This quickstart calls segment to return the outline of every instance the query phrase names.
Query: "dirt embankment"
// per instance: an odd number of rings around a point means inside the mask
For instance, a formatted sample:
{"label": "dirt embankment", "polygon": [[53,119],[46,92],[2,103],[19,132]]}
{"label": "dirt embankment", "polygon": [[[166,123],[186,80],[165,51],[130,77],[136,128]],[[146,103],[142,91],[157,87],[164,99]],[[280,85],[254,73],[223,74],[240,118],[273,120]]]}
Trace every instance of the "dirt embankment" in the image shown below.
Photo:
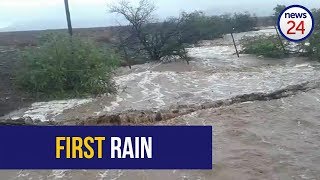
{"label": "dirt embankment", "polygon": [[110,125],[128,125],[145,124],[168,120],[173,118],[191,113],[200,110],[213,108],[217,108],[223,106],[229,106],[233,104],[252,101],[266,101],[274,99],[279,99],[290,96],[295,95],[300,92],[307,91],[320,87],[320,82],[313,81],[295,85],[289,86],[271,93],[254,93],[241,95],[233,97],[229,99],[210,102],[194,105],[187,105],[171,106],[170,108],[154,112],[155,111],[131,111],[91,118],[84,120],[79,120],[65,121],[60,124],[67,125]]}
{"label": "dirt embankment", "polygon": [[184,115],[189,114],[196,111],[201,110],[213,108],[217,108],[223,106],[229,106],[234,104],[239,103],[254,101],[267,101],[275,99],[279,99],[295,95],[301,92],[305,92],[320,87],[320,82],[316,81],[311,81],[305,83],[289,86],[271,93],[254,93],[241,95],[233,97],[229,99],[203,103],[204,104],[191,105],[187,105],[171,106],[170,108],[157,111],[150,111],[152,110],[144,111],[133,110],[114,114],[104,115],[102,116],[89,118],[85,120],[79,120],[77,119],[68,121],[56,122],[50,121],[44,122],[38,121],[34,121],[30,118],[23,118],[16,120],[4,120],[0,121],[0,125],[137,125],[150,124],[175,118]]}

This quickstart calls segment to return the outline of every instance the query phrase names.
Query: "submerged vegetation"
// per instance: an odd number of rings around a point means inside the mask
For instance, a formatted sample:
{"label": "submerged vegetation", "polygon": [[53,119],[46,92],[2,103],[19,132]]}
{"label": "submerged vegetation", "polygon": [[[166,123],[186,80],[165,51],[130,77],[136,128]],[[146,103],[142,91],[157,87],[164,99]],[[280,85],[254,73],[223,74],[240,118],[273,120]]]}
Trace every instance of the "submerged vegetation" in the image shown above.
{"label": "submerged vegetation", "polygon": [[260,35],[262,36],[252,37],[246,37],[241,40],[242,48],[242,53],[248,54],[252,54],[261,55],[265,57],[278,58],[282,58],[287,56],[287,54],[285,50],[282,46],[277,36],[270,36]]}
{"label": "submerged vegetation", "polygon": [[44,97],[49,98],[63,98],[80,97],[93,94],[112,93],[116,90],[114,82],[112,80],[112,72],[118,65],[118,57],[111,51],[107,51],[98,47],[92,42],[88,40],[84,40],[77,37],[73,37],[63,34],[51,34],[45,36],[42,38],[38,48],[28,48],[22,51],[21,56],[22,61],[16,73],[16,82],[19,87],[29,92],[35,96],[40,98]]}
{"label": "submerged vegetation", "polygon": [[[289,54],[308,57],[308,58],[320,61],[320,40],[319,42],[320,36],[320,9],[312,9],[312,13],[315,19],[315,27],[314,31],[310,37],[306,40],[297,44],[291,43],[283,38],[278,37],[274,35],[272,36],[265,36],[265,35],[253,37],[244,37],[241,41],[242,49],[242,53],[260,55],[267,57],[276,58],[281,58],[285,57]],[[283,5],[277,5],[274,9],[274,14],[273,18],[276,24],[277,18],[282,10],[287,7]]]}

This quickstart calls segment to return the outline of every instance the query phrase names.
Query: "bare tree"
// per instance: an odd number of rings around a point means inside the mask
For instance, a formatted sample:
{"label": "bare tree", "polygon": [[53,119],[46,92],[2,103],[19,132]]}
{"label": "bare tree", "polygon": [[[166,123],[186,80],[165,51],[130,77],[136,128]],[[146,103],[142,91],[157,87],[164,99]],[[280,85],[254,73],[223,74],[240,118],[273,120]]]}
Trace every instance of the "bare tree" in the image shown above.
{"label": "bare tree", "polygon": [[[133,45],[132,35],[129,34],[131,33],[128,33],[126,28],[119,28],[117,31],[116,35],[117,39],[118,40],[116,44],[116,48],[118,51],[118,53],[122,55],[124,60],[124,64],[121,65],[129,66],[130,70],[133,63],[133,59],[135,56],[136,55],[129,53],[132,52],[129,48],[133,46],[132,43]],[[119,27],[121,27],[120,25]]]}
{"label": "bare tree", "polygon": [[112,6],[110,10],[113,13],[117,13],[123,15],[130,24],[131,28],[131,35],[138,39],[140,50],[144,50],[152,60],[161,60],[161,58],[169,56],[179,56],[183,58],[186,57],[186,52],[180,37],[180,19],[174,18],[167,20],[163,22],[158,22],[153,19],[154,15],[153,14],[156,9],[154,4],[147,0],[140,0],[136,7],[131,4],[127,1],[121,1],[116,5]]}

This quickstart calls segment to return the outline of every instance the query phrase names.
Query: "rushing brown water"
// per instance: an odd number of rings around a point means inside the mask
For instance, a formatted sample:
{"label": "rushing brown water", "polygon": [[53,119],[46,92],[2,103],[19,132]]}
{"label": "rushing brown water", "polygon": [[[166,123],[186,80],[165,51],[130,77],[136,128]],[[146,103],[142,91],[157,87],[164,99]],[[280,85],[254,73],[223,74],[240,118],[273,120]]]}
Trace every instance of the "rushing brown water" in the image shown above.
{"label": "rushing brown water", "polygon": [[228,107],[199,111],[164,122],[157,125],[212,125],[214,129],[213,140],[213,146],[214,152],[213,159],[214,169],[211,171],[183,171],[179,170],[165,171],[150,171],[106,170],[92,171],[80,170],[76,171],[70,170],[38,171],[0,171],[0,179],[115,179],[126,179],[130,180],[151,179],[159,180],[166,179],[170,180],[181,179],[277,179],[320,179],[320,156],[319,152],[320,144],[320,112],[320,89],[315,89],[295,96],[276,100],[266,101],[258,101],[247,103],[236,104]]}
{"label": "rushing brown water", "polygon": [[[120,179],[137,180],[144,179],[167,180],[184,179],[276,179],[320,179],[320,105],[320,89],[316,88],[296,95],[275,100],[247,102],[224,107],[201,110],[160,123],[156,125],[213,125],[213,146],[214,152],[213,159],[214,169],[210,171],[194,171],[172,170],[163,171],[147,170],[132,171],[124,170],[98,170],[94,171],[80,170],[60,170],[38,171],[23,170],[17,171],[0,171],[0,179]],[[62,121],[77,118],[84,119],[90,117],[133,109],[140,110],[155,110],[169,107],[173,105],[189,105],[226,99],[239,95],[262,92],[267,94],[288,86],[319,79],[320,72],[318,63],[312,63],[300,58],[276,59],[267,59],[246,55],[236,58],[230,39],[227,35],[224,39],[204,42],[200,47],[189,48],[189,54],[193,59],[190,66],[183,62],[175,62],[167,64],[147,64],[135,66],[131,70],[125,69],[120,69],[116,79],[121,91],[115,96],[105,96],[93,99],[44,102],[33,104],[32,107],[10,113],[7,117],[17,118],[30,116],[35,119]],[[269,29],[260,31],[236,34],[236,40],[245,35],[272,34],[275,30]]]}

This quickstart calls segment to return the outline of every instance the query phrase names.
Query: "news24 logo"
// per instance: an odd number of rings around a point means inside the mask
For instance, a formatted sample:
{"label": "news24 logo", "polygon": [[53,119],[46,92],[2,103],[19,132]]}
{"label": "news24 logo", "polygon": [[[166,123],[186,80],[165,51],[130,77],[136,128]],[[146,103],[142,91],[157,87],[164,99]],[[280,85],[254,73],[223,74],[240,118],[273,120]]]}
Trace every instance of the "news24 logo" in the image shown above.
{"label": "news24 logo", "polygon": [[297,42],[302,41],[306,39],[312,34],[314,27],[314,18],[312,14],[308,9],[303,6],[299,5],[293,5],[284,9],[280,14],[278,20],[278,28],[282,36],[288,40],[293,42]]}

